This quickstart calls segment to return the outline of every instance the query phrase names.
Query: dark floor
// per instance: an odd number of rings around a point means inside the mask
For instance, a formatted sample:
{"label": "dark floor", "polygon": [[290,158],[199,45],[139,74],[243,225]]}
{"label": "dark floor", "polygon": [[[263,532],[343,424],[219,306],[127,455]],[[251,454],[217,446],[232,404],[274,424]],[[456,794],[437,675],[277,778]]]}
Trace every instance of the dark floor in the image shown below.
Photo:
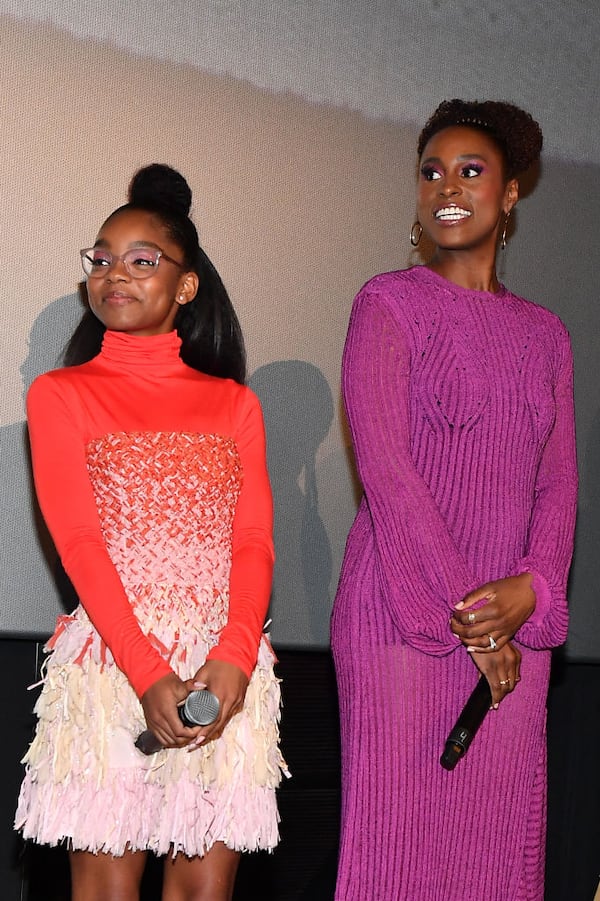
{"label": "dark floor", "polygon": [[[234,901],[329,901],[333,898],[339,815],[339,751],[335,681],[330,656],[326,652],[280,651],[279,675],[283,678],[284,708],[282,723],[282,746],[294,779],[283,782],[279,795],[281,818],[281,842],[275,853],[242,856]],[[559,659],[555,664],[549,702],[549,797],[547,901],[592,901],[600,876],[600,768],[597,761],[600,745],[600,666],[562,663]],[[18,760],[30,737],[32,696],[25,688],[36,679],[36,642],[0,639],[0,702],[6,714],[4,736],[0,749],[0,761],[5,778],[0,783],[0,894],[2,901],[69,901],[69,882],[66,855],[62,850],[23,845],[12,831],[11,824],[21,771]],[[150,858],[144,880],[143,901],[159,901],[162,864]]]}
{"label": "dark floor", "polygon": [[[236,886],[235,901],[270,901],[317,901],[333,897],[338,834],[339,788],[339,752],[335,680],[330,657],[327,653],[283,652],[278,670],[284,681],[283,695],[284,711],[281,727],[282,746],[293,779],[284,781],[279,792],[281,843],[273,854],[261,853],[242,856]],[[0,749],[0,760],[7,778],[0,786],[0,895],[1,901],[69,901],[68,864],[64,850],[22,844],[12,831],[11,825],[21,772],[19,757],[27,746],[33,723],[31,708],[33,699],[25,687],[36,680],[35,642],[0,640],[0,700],[9,720],[8,739]],[[143,901],[156,901],[160,898],[161,862],[150,858],[144,880]]]}

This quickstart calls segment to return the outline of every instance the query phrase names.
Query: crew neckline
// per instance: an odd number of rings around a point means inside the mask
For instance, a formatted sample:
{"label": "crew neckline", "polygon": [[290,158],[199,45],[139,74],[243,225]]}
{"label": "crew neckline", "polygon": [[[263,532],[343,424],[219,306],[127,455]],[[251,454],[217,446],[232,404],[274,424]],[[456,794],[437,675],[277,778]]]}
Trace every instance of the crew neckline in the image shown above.
{"label": "crew neckline", "polygon": [[467,288],[448,279],[423,264],[411,267],[411,271],[419,273],[429,279],[436,284],[455,294],[459,293],[464,295],[468,295],[496,299],[504,298],[508,293],[508,291],[503,283],[499,281],[498,290],[497,292]]}

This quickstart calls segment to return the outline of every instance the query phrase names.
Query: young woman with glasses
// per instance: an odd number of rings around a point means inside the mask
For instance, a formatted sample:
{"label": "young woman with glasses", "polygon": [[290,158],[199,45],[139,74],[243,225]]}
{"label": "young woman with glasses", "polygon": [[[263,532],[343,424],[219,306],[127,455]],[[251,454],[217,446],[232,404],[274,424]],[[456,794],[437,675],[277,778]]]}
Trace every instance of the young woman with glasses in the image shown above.
{"label": "young woman with glasses", "polygon": [[[565,641],[567,628],[566,582],[573,546],[577,476],[575,457],[571,350],[567,331],[554,314],[510,292],[497,280],[496,263],[519,192],[518,175],[537,161],[543,140],[539,127],[527,113],[507,103],[444,101],[422,131],[418,144],[417,218],[410,236],[415,245],[424,231],[433,247],[428,264],[376,276],[359,292],[353,307],[343,359],[343,390],[364,497],[349,536],[333,614],[332,635],[340,698],[343,771],[342,835],[336,901],[445,901],[463,897],[476,901],[543,901],[545,832],[545,706],[552,648]],[[490,682],[492,705],[466,755],[452,770],[439,765],[445,742],[481,674]]]}
{"label": "young woman with glasses", "polygon": [[[190,215],[191,193],[183,177],[169,167],[153,165],[139,171],[130,185],[129,203],[113,212],[101,227],[93,247],[81,251],[90,305],[66,352],[66,367],[39,377],[28,394],[28,414],[36,492],[63,564],[81,601],[73,615],[61,617],[50,641],[35,737],[28,752],[16,823],[26,838],[53,845],[64,841],[70,852],[73,898],[77,901],[137,898],[147,850],[165,856],[163,899],[231,899],[240,850],[273,849],[278,839],[275,791],[284,765],[278,750],[279,687],[273,671],[274,656],[262,631],[269,599],[273,561],[272,506],[261,411],[257,399],[245,385],[245,355],[238,321],[221,279],[200,246]],[[219,700],[219,714],[209,726],[184,726],[177,709],[192,691],[206,688]],[[163,747],[146,757],[136,746],[137,737],[148,728]]]}

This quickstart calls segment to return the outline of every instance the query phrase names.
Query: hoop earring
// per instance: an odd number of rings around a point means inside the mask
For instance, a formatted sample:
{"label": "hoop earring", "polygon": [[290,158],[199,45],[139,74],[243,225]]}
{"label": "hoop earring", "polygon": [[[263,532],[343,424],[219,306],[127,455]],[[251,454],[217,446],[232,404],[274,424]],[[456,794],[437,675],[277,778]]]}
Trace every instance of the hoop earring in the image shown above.
{"label": "hoop earring", "polygon": [[423,232],[423,228],[417,219],[413,224],[410,230],[410,242],[413,247],[417,247],[421,239]]}
{"label": "hoop earring", "polygon": [[500,241],[500,246],[503,251],[506,247],[507,243],[507,229],[510,216],[510,210],[506,215]]}

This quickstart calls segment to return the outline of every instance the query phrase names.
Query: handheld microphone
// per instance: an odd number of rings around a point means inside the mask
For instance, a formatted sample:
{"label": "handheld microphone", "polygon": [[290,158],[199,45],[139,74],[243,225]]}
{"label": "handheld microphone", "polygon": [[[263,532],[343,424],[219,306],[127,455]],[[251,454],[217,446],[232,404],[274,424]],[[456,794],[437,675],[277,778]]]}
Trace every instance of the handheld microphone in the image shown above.
{"label": "handheld microphone", "polygon": [[[208,690],[204,689],[190,692],[183,705],[177,708],[180,719],[185,726],[208,725],[217,719],[220,707],[218,698]],[[144,730],[135,741],[135,747],[146,755],[150,755],[164,748],[164,746],[158,739],[151,730]]]}
{"label": "handheld microphone", "polygon": [[452,770],[468,749],[477,731],[491,706],[491,692],[489,684],[485,677],[481,675],[476,686],[466,703],[446,741],[444,750],[440,759],[440,764],[447,770]]}

